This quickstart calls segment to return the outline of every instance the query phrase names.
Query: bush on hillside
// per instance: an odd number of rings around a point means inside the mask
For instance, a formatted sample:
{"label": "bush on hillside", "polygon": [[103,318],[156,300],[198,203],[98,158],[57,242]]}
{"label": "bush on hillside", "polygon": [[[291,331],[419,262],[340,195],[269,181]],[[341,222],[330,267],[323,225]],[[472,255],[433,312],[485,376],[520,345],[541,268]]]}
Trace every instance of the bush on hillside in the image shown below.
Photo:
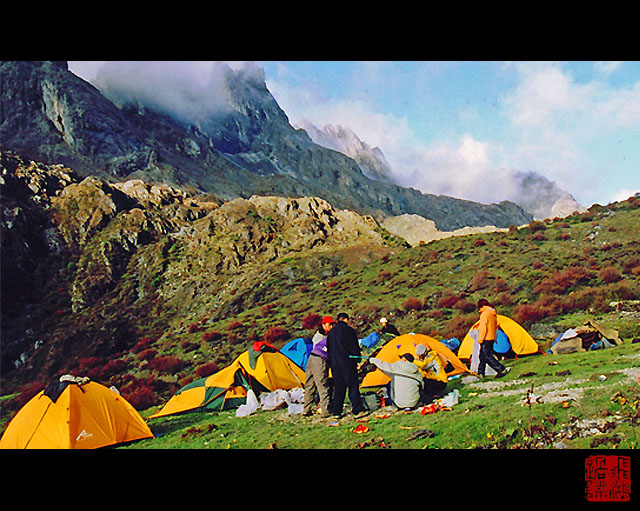
{"label": "bush on hillside", "polygon": [[460,298],[460,296],[455,294],[447,294],[439,299],[437,305],[440,309],[441,308],[451,309]]}
{"label": "bush on hillside", "polygon": [[317,330],[321,324],[322,318],[319,314],[315,313],[308,313],[302,320],[302,328],[308,330]]}
{"label": "bush on hillside", "polygon": [[522,304],[514,307],[512,315],[514,320],[521,324],[523,327],[528,328],[533,324],[544,319],[550,315],[549,310],[539,305],[533,304]]}
{"label": "bush on hillside", "polygon": [[407,311],[414,310],[418,311],[423,309],[423,304],[421,300],[419,298],[415,297],[409,297],[402,303],[402,308]]}
{"label": "bush on hillside", "polygon": [[203,341],[208,342],[213,342],[218,340],[222,338],[222,333],[219,332],[214,330],[212,331],[202,333],[202,337]]}
{"label": "bush on hillside", "polygon": [[212,375],[219,371],[219,365],[214,361],[210,361],[196,368],[196,372],[197,376],[201,378]]}
{"label": "bush on hillside", "polygon": [[264,341],[270,344],[274,344],[279,342],[288,340],[290,336],[288,331],[284,327],[277,326],[273,327],[270,327],[265,333],[263,337]]}
{"label": "bush on hillside", "polygon": [[443,332],[443,336],[446,338],[457,338],[461,341],[466,335],[478,318],[477,314],[474,313],[470,314],[459,314],[450,319],[445,325]]}
{"label": "bush on hillside", "polygon": [[563,271],[559,271],[544,279],[534,287],[537,294],[564,294],[578,285],[578,284],[585,283],[593,278],[592,274],[584,268],[579,266],[572,266]]}
{"label": "bush on hillside", "polygon": [[149,365],[151,368],[160,372],[171,373],[175,373],[184,368],[188,364],[185,361],[175,356],[168,355],[164,356],[157,357],[149,361]]}
{"label": "bush on hillside", "polygon": [[606,283],[614,283],[620,281],[622,278],[622,276],[616,267],[611,265],[606,267],[602,268],[598,274],[600,279]]}

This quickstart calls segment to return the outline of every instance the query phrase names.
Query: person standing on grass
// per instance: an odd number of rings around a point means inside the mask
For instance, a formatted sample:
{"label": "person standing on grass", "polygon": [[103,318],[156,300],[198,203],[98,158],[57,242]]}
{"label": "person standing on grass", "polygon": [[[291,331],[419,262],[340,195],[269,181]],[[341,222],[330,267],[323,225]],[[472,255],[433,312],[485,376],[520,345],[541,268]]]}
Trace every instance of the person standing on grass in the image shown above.
{"label": "person standing on grass", "polygon": [[326,339],[327,335],[332,328],[335,322],[330,316],[325,316],[322,320],[321,326],[312,339],[313,347],[308,359],[305,371],[304,400],[303,415],[308,416],[313,415],[313,411],[316,391],[319,398],[319,405],[322,417],[327,417],[329,414],[330,392],[329,384]]}
{"label": "person standing on grass", "polygon": [[348,323],[349,317],[345,312],[337,315],[337,321],[327,335],[327,351],[329,366],[331,370],[333,379],[333,398],[330,405],[331,409],[331,414],[337,417],[341,416],[345,398],[348,390],[349,399],[351,403],[353,414],[357,416],[366,412],[359,389],[358,370],[361,354],[356,331]]}
{"label": "person standing on grass", "polygon": [[494,353],[493,348],[496,338],[497,330],[498,326],[497,321],[497,314],[495,308],[485,299],[480,299],[477,304],[480,314],[480,318],[478,330],[478,342],[480,346],[478,373],[481,377],[484,377],[487,364],[497,372],[496,378],[500,378],[506,375],[510,368],[505,368],[498,360]]}

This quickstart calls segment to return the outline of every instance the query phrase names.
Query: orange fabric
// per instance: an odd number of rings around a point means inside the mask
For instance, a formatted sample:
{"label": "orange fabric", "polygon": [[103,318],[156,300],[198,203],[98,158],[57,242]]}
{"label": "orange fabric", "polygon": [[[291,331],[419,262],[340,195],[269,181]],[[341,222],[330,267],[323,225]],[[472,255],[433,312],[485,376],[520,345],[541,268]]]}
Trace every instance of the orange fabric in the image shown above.
{"label": "orange fabric", "polygon": [[71,384],[64,390],[55,403],[41,392],[25,405],[8,425],[0,441],[0,448],[19,449],[29,448],[36,449],[92,449],[145,438],[153,438],[153,434],[142,417],[138,413],[126,400],[111,390],[95,382],[90,382],[82,385]]}
{"label": "orange fabric", "polygon": [[481,311],[478,329],[479,334],[478,341],[480,344],[485,340],[494,341],[496,340],[497,324],[497,315],[496,310],[488,306],[483,306]]}

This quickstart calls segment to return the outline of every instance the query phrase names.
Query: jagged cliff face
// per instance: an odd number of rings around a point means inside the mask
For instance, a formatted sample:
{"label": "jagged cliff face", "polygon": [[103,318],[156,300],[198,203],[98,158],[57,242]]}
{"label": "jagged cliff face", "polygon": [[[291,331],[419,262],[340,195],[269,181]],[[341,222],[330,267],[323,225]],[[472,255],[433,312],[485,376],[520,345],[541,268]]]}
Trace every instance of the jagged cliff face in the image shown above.
{"label": "jagged cliff face", "polygon": [[224,91],[226,107],[190,123],[123,97],[117,106],[94,87],[69,72],[65,63],[37,62],[2,62],[0,66],[0,134],[3,147],[51,163],[61,163],[71,166],[84,176],[93,175],[115,179],[138,179],[204,191],[225,200],[262,195],[293,197],[315,196],[323,198],[339,209],[347,209],[379,218],[410,213],[432,219],[441,230],[452,230],[466,226],[495,225],[501,227],[529,222],[532,218],[518,206],[509,202],[487,205],[445,197],[423,194],[418,191],[369,179],[353,159],[315,144],[304,130],[294,129],[267,89],[263,78],[253,73],[224,69],[218,88]]}
{"label": "jagged cliff face", "polygon": [[[172,322],[179,324],[194,315],[217,308],[223,318],[239,307],[252,307],[266,294],[277,296],[283,290],[263,288],[262,283],[282,257],[303,254],[313,258],[322,253],[352,247],[386,247],[388,237],[373,218],[337,209],[321,198],[250,197],[223,202],[209,195],[189,193],[168,185],[155,185],[136,180],[112,182],[92,176],[84,177],[63,166],[42,164],[1,152],[2,172],[0,177],[2,277],[2,365],[4,375],[9,375],[24,352],[36,371],[53,371],[60,360],[130,349],[147,323],[157,322],[161,332]],[[34,346],[44,341],[47,345],[33,358]]]}

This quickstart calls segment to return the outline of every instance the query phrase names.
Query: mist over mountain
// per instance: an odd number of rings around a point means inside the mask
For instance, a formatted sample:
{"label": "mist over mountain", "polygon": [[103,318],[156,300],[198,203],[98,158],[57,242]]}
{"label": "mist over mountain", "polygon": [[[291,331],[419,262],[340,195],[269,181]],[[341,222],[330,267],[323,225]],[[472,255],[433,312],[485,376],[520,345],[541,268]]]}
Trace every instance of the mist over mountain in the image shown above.
{"label": "mist over mountain", "polygon": [[[365,175],[372,179],[420,189],[427,194],[437,192],[429,187],[435,186],[418,169],[407,178],[394,171],[380,148],[370,146],[348,127],[327,125],[320,129],[308,120],[302,120],[297,124],[307,132],[314,142],[322,146],[342,152],[356,160]],[[523,172],[513,169],[495,170],[493,182],[506,199],[517,204],[536,219],[541,220],[547,218],[564,217],[576,212],[583,212],[587,209],[578,203],[570,193],[562,189],[542,175],[533,171]],[[454,195],[456,190],[453,186],[448,191]]]}
{"label": "mist over mountain", "polygon": [[109,63],[100,70],[95,81],[97,88],[70,72],[66,62],[1,62],[0,127],[2,147],[47,163],[68,165],[84,176],[95,175],[116,180],[135,179],[195,189],[223,200],[253,196],[321,197],[336,207],[380,218],[405,214],[416,214],[432,220],[439,229],[452,230],[468,226],[494,225],[498,227],[527,223],[533,217],[516,204],[508,201],[486,204],[420,192],[415,189],[373,179],[373,169],[344,154],[316,144],[305,130],[294,128],[267,88],[262,70],[248,63],[234,70],[222,62],[212,67],[182,66],[178,63]]}
{"label": "mist over mountain", "polygon": [[307,132],[313,141],[319,145],[341,152],[354,159],[358,164],[365,175],[373,180],[389,182],[395,182],[392,169],[381,149],[377,147],[373,148],[359,138],[350,128],[337,125],[329,124],[320,129],[308,120],[303,120],[296,124]]}

